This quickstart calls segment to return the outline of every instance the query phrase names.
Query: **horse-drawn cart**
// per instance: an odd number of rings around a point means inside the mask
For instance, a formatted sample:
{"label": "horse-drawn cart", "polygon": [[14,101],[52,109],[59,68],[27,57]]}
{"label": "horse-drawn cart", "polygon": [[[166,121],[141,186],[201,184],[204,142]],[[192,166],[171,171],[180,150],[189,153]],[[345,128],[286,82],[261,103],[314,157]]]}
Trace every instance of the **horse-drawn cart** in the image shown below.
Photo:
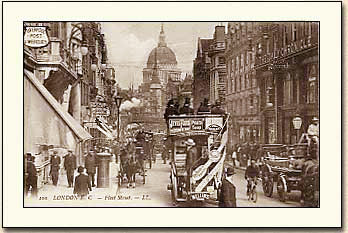
{"label": "horse-drawn cart", "polygon": [[292,146],[276,145],[264,145],[264,149],[266,156],[263,157],[263,161],[261,165],[261,173],[263,190],[266,197],[272,197],[273,193],[274,185],[275,184],[280,201],[285,202],[288,198],[291,191],[296,190],[301,191],[301,198],[306,206],[317,206],[316,192],[319,191],[319,187],[318,161],[311,158],[307,153],[308,144],[297,144]]}
{"label": "horse-drawn cart", "polygon": [[125,179],[126,178],[128,184],[128,188],[131,184],[134,188],[135,187],[136,175],[138,175],[142,177],[142,183],[145,184],[146,171],[145,166],[145,156],[143,147],[141,145],[137,144],[135,147],[135,149],[134,153],[127,154],[126,150],[125,152],[124,150],[125,155],[121,157],[120,170],[119,169],[118,182],[119,186],[121,186]]}

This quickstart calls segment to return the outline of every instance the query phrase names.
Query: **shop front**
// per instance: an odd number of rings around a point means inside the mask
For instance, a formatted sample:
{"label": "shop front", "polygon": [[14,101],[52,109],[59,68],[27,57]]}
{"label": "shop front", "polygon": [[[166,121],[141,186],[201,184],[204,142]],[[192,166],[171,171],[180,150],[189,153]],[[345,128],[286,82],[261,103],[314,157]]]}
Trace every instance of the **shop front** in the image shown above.
{"label": "shop front", "polygon": [[[30,153],[35,156],[35,164],[38,171],[38,185],[39,189],[43,185],[48,182],[49,162],[50,156],[53,150],[58,152],[58,155],[62,157],[66,154],[67,149],[71,149],[76,156],[78,165],[83,164],[82,155],[82,143],[93,137],[68,113],[67,113],[52,95],[38,80],[33,73],[27,70],[24,70],[24,153]],[[61,159],[62,163],[65,160]]]}

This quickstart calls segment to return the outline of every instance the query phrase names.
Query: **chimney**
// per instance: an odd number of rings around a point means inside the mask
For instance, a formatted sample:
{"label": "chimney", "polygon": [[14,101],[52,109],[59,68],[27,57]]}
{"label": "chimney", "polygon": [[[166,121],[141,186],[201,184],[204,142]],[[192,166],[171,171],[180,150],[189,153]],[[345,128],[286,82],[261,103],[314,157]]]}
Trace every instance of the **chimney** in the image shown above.
{"label": "chimney", "polygon": [[225,26],[215,26],[215,40],[218,42],[224,42],[225,40]]}

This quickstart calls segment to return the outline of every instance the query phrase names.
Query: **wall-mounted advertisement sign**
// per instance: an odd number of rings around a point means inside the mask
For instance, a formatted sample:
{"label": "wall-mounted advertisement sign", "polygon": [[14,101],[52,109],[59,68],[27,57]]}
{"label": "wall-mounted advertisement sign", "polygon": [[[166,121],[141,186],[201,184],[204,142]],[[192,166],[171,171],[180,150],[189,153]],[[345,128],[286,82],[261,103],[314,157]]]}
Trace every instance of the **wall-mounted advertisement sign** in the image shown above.
{"label": "wall-mounted advertisement sign", "polygon": [[49,42],[49,40],[47,32],[47,27],[41,26],[29,26],[25,28],[24,40],[24,44],[27,46],[34,48],[39,48],[47,46]]}
{"label": "wall-mounted advertisement sign", "polygon": [[202,118],[183,118],[179,119],[169,119],[169,127],[170,133],[175,133],[191,131],[199,131],[204,130],[204,119]]}

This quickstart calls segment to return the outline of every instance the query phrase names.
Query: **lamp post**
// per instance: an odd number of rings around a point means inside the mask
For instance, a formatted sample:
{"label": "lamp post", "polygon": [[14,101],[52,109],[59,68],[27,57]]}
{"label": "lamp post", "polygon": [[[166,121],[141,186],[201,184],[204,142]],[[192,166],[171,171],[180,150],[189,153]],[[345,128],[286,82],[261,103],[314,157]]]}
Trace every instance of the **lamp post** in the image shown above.
{"label": "lamp post", "polygon": [[116,96],[115,99],[115,101],[117,109],[117,141],[119,141],[120,131],[120,108],[123,98],[119,96]]}
{"label": "lamp post", "polygon": [[294,128],[297,132],[296,139],[296,141],[298,141],[300,136],[299,137],[299,132],[301,128],[302,124],[302,119],[298,113],[296,113],[296,115],[293,119],[292,121]]}

